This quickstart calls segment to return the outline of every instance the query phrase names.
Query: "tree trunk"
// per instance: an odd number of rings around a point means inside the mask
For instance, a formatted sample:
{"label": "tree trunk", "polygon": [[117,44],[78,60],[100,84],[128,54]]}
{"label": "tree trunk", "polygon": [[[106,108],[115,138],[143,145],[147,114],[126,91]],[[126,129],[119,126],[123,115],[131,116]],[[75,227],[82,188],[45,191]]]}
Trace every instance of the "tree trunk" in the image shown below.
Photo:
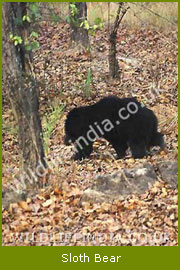
{"label": "tree trunk", "polygon": [[73,16],[71,12],[71,7],[72,1],[69,5],[70,18],[71,34],[71,41],[76,43],[77,44],[81,44],[83,47],[88,48],[89,46],[89,42],[88,31],[79,25],[85,20],[87,20],[87,6],[86,2],[73,2],[73,5],[74,3],[76,7],[78,12]]}
{"label": "tree trunk", "polygon": [[[31,53],[26,51],[24,47],[24,43],[29,35],[30,25],[28,22],[23,22],[22,18],[27,12],[27,3],[20,3],[3,3],[2,15],[3,28],[2,26],[3,34],[3,81],[6,86],[10,100],[11,105],[19,128],[19,143],[21,151],[21,167],[22,173],[26,176],[26,180],[30,178],[37,181],[45,169],[46,165],[44,158],[44,156],[41,121],[40,120],[39,111],[38,90],[35,77],[33,72],[32,57]],[[14,36],[19,36],[23,39],[23,43],[15,46],[13,42],[9,38],[10,33]],[[37,165],[41,165],[41,171],[37,170]]]}
{"label": "tree trunk", "polygon": [[129,8],[128,6],[126,7],[124,2],[119,2],[119,4],[116,17],[113,28],[111,31],[109,40],[110,44],[109,51],[109,76],[112,78],[119,78],[120,74],[120,72],[118,62],[116,56],[116,49],[117,33],[119,26],[124,16]]}
{"label": "tree trunk", "polygon": [[109,57],[109,76],[112,78],[119,78],[119,67],[118,62],[116,58],[116,42],[117,36],[116,38],[116,33],[112,32],[111,34],[110,32],[110,40]]}

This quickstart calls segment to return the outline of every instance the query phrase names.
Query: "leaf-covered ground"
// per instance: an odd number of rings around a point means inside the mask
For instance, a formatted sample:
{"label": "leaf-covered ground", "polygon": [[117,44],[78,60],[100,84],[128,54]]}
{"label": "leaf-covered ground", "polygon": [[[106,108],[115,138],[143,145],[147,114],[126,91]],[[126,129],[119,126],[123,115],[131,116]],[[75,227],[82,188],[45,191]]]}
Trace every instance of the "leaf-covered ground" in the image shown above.
{"label": "leaf-covered ground", "polygon": [[[161,245],[174,246],[178,244],[178,227],[177,214],[178,206],[177,191],[168,186],[159,178],[155,185],[143,195],[131,195],[111,203],[100,203],[82,202],[83,190],[91,186],[97,175],[111,174],[124,168],[131,168],[146,161],[152,163],[156,168],[159,161],[177,159],[178,135],[177,119],[178,65],[177,31],[173,29],[169,32],[156,30],[151,28],[131,29],[124,26],[119,30],[117,45],[117,55],[121,71],[121,78],[114,80],[109,79],[108,72],[108,31],[98,32],[96,36],[91,38],[91,54],[81,49],[75,49],[70,46],[70,31],[69,26],[63,23],[58,25],[47,23],[41,25],[39,41],[41,45],[41,50],[37,51],[34,58],[37,76],[40,83],[40,112],[42,117],[50,111],[50,106],[54,102],[65,105],[65,110],[57,122],[49,142],[48,159],[51,165],[48,174],[50,186],[38,191],[36,195],[25,202],[13,203],[8,210],[3,209],[3,245],[134,245]],[[64,130],[64,122],[67,114],[73,107],[93,103],[105,96],[114,94],[120,97],[134,96],[155,112],[159,120],[160,128],[164,133],[167,146],[167,152],[153,151],[150,157],[140,160],[133,160],[130,155],[122,160],[115,160],[115,153],[105,140],[96,141],[91,158],[81,161],[72,161],[73,148],[64,146],[63,142]],[[16,126],[8,102],[4,99],[3,114],[3,184],[5,188],[19,173],[19,163]],[[91,94],[90,98],[85,98],[84,91],[88,68],[90,68],[92,73]]]}

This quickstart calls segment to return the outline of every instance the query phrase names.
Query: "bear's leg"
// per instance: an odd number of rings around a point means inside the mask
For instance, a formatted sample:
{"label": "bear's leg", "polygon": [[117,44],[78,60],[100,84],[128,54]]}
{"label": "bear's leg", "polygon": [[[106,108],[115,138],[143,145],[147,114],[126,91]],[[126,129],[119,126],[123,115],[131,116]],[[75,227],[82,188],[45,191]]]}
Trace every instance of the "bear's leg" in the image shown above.
{"label": "bear's leg", "polygon": [[93,150],[93,145],[91,144],[87,145],[89,146],[85,145],[84,144],[83,148],[78,146],[76,146],[76,153],[74,157],[74,160],[81,160],[86,158],[89,157]]}
{"label": "bear's leg", "polygon": [[142,142],[138,142],[130,141],[129,144],[129,146],[131,150],[133,158],[142,158],[147,155],[146,150],[146,146],[144,141]]}
{"label": "bear's leg", "polygon": [[126,151],[128,148],[127,142],[125,141],[121,141],[121,140],[119,141],[112,141],[111,143],[117,154],[117,159],[121,159],[125,157],[126,153]]}
{"label": "bear's leg", "polygon": [[164,149],[166,147],[163,136],[160,132],[157,132],[154,134],[153,135],[150,142],[149,143],[149,148],[154,146],[158,146],[162,149]]}

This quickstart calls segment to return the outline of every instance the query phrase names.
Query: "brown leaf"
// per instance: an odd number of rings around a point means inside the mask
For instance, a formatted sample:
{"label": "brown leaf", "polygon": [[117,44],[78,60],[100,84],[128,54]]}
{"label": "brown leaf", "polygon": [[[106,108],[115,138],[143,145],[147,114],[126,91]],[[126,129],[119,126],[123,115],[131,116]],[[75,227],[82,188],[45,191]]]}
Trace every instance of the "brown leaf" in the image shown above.
{"label": "brown leaf", "polygon": [[74,188],[68,195],[68,197],[74,196],[78,196],[82,195],[83,192],[79,189],[78,188]]}
{"label": "brown leaf", "polygon": [[28,205],[26,201],[19,201],[18,204],[22,209],[28,212],[31,212],[32,210]]}
{"label": "brown leaf", "polygon": [[47,207],[51,205],[53,202],[54,204],[54,200],[50,199],[46,200],[42,205],[43,207]]}

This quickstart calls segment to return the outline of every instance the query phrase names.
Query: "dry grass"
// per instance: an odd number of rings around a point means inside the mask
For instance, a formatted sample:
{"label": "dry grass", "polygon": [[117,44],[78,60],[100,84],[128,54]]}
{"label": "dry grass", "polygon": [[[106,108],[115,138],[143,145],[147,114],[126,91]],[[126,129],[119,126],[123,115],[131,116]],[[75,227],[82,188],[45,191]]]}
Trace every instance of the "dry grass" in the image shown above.
{"label": "dry grass", "polygon": [[[130,8],[124,18],[123,21],[127,26],[135,28],[143,25],[154,26],[160,29],[165,29],[167,30],[173,28],[173,22],[176,26],[178,22],[178,2],[127,2],[126,4],[130,6]],[[108,22],[108,2],[87,2],[88,10],[88,19],[92,24],[96,18],[99,17],[102,19],[105,24]],[[62,19],[68,16],[69,8],[69,2],[55,2],[53,3],[48,3],[52,9],[59,10],[62,17]],[[113,23],[118,5],[119,4],[115,2],[110,2],[110,22]],[[160,16],[153,14],[153,12],[159,14]],[[43,5],[47,5],[44,2]]]}
{"label": "dry grass", "polygon": [[[128,24],[137,26],[142,24],[155,26],[164,29],[171,28],[173,24],[177,24],[178,22],[178,3],[174,2],[157,2],[151,3],[148,2],[144,3],[137,3],[137,6],[132,4],[130,4],[130,10],[127,15],[125,19],[125,20]],[[144,9],[141,5],[144,7],[148,9]],[[156,15],[156,13],[160,15],[160,16]],[[151,9],[152,13],[149,11]]]}
{"label": "dry grass", "polygon": [[[133,27],[138,27],[142,25],[154,26],[163,29],[171,28],[174,25],[169,22],[177,24],[178,20],[178,2],[147,2],[135,3],[129,2],[131,3],[127,3],[130,7],[127,14],[125,16],[123,22],[127,24],[128,26]],[[106,23],[108,20],[108,3],[102,2],[93,3],[95,2],[88,2],[88,18],[92,23],[96,17],[100,17]],[[111,2],[110,5],[110,19],[112,23],[116,15],[116,11],[117,9],[118,3]],[[152,12],[159,14],[160,16],[153,14]],[[171,22],[166,21],[168,20]]]}

